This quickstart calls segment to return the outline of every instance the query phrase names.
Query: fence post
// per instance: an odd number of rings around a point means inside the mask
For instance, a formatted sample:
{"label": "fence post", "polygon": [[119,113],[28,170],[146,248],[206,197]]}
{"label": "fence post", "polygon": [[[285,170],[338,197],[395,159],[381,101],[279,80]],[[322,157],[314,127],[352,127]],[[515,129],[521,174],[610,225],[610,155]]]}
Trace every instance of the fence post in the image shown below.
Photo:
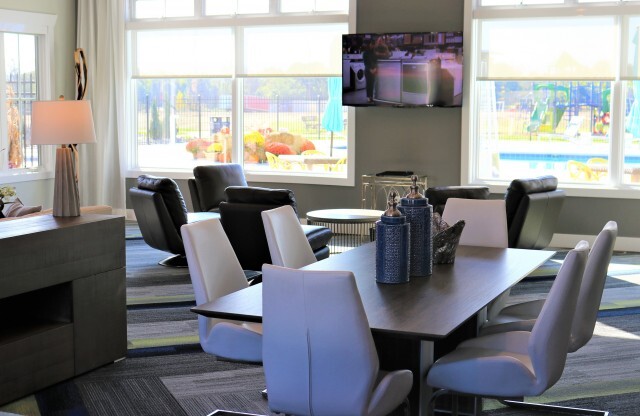
{"label": "fence post", "polygon": [[198,127],[199,133],[198,138],[202,138],[202,125],[201,127],[202,122],[201,117],[202,119],[201,101],[201,97],[198,93]]}
{"label": "fence post", "polygon": [[320,131],[321,119],[320,100],[320,95],[317,95],[317,138],[319,141],[320,137]]}
{"label": "fence post", "polygon": [[149,109],[149,96],[147,93],[146,98],[146,139],[147,143],[145,144],[149,145],[150,143],[150,128]]}
{"label": "fence post", "polygon": [[279,124],[279,114],[280,110],[279,101],[279,95],[276,95],[276,132],[278,132],[280,131]]}

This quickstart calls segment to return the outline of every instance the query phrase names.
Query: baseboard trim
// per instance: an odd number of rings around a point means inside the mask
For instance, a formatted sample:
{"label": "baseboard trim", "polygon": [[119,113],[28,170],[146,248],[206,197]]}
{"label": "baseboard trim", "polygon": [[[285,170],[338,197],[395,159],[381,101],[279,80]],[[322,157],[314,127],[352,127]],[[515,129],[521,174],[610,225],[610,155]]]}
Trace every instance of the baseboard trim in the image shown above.
{"label": "baseboard trim", "polygon": [[[573,248],[580,240],[585,240],[592,244],[595,239],[596,235],[583,235],[561,234],[554,234],[554,235],[548,247],[567,248]],[[619,251],[632,251],[636,252],[640,251],[640,238],[628,237],[617,237],[614,250]]]}
{"label": "baseboard trim", "polygon": [[125,219],[127,220],[131,220],[136,221],[136,218],[135,213],[133,209],[126,209],[125,215]]}

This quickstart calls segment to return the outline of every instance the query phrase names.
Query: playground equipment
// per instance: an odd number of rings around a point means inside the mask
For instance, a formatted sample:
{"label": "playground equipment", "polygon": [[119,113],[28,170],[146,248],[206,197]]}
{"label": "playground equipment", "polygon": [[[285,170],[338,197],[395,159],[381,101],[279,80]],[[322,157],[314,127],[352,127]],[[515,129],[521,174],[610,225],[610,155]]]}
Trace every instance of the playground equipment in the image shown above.
{"label": "playground equipment", "polygon": [[553,83],[548,83],[544,84],[534,84],[533,93],[535,103],[530,117],[530,121],[526,129],[530,134],[530,140],[532,134],[541,132],[550,133],[554,132],[570,104],[570,89],[562,85],[558,85]]}

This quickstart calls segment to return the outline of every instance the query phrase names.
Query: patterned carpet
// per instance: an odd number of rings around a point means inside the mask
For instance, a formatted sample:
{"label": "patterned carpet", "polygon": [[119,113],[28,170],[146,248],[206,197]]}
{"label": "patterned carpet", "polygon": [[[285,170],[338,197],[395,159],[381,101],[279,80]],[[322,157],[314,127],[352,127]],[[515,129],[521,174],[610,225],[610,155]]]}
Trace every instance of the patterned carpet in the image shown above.
{"label": "patterned carpet", "polygon": [[[219,361],[202,351],[197,342],[197,318],[189,309],[194,303],[187,269],[169,269],[156,264],[168,254],[150,248],[137,236],[127,232],[127,288],[129,353],[126,359],[59,384],[0,408],[0,412],[30,415],[205,415],[218,408],[264,414],[268,414],[267,402],[259,394],[264,387],[264,377],[260,366]],[[640,365],[638,350],[640,335],[640,257],[636,253],[617,253],[612,262],[603,300],[603,306],[593,339],[578,352],[569,355],[564,373],[559,382],[537,400],[578,407],[610,410],[612,416],[637,416],[640,412]],[[513,301],[543,297],[551,285],[553,279],[543,276],[553,276],[564,256],[557,255],[536,278],[521,283],[512,289]],[[485,415],[525,415],[530,413],[503,408],[497,401],[485,400]]]}

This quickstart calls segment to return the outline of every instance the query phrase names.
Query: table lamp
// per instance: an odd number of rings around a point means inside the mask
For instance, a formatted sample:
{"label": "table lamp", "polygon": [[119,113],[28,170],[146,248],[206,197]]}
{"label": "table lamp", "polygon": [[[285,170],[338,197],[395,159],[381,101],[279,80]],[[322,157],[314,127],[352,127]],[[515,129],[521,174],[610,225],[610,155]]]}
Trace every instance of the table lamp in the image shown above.
{"label": "table lamp", "polygon": [[[84,143],[95,143],[96,139],[90,101],[83,100],[67,101],[62,98],[56,101],[34,101],[32,105],[31,132],[31,145],[63,145],[56,149],[55,183],[54,190],[53,216],[61,217],[80,216],[80,208],[77,171],[79,161],[76,145]],[[71,153],[75,152],[75,160]]]}

